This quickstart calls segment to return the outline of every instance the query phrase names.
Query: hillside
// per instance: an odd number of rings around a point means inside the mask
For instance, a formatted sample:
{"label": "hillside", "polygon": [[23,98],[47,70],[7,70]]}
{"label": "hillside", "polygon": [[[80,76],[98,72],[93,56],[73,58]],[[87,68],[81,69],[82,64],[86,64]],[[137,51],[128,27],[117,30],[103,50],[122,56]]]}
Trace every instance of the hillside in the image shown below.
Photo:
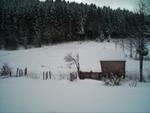
{"label": "hillside", "polygon": [[[64,57],[71,53],[72,53],[73,56],[77,54],[79,54],[80,58],[79,58],[81,67],[82,65],[89,70],[84,70],[86,71],[91,71],[88,68],[101,71],[99,61],[105,58],[106,59],[107,57],[107,60],[114,58],[112,57],[116,58],[115,60],[121,59],[118,57],[124,57],[124,60],[126,60],[126,74],[129,76],[139,76],[139,62],[140,61],[129,58],[129,54],[127,48],[123,53],[123,51],[118,42],[118,44],[117,49],[115,44],[112,40],[110,43],[106,42],[103,43],[91,41],[78,41],[76,42],[64,43],[56,45],[44,46],[41,48],[33,48],[26,50],[22,49],[20,50],[10,51],[0,50],[0,66],[1,66],[6,63],[12,68],[13,72],[12,74],[16,74],[17,67],[18,68],[25,69],[23,68],[27,67],[29,72],[38,76],[42,76],[43,71],[51,71],[54,76],[59,78],[59,75],[64,74],[62,75],[66,75],[73,71],[76,71],[74,66],[73,65],[70,69],[66,61],[65,63]],[[144,60],[144,74],[145,78],[148,75],[150,67],[150,63],[147,59],[145,62]],[[88,63],[88,58],[90,58],[89,62]],[[116,53],[115,51],[117,51],[117,55]]]}

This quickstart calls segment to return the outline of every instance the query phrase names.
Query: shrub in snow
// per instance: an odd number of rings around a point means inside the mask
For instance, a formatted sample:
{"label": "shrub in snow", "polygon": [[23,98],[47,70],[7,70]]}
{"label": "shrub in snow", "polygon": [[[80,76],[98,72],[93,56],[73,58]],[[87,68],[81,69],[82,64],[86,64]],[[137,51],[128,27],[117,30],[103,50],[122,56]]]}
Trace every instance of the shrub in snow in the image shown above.
{"label": "shrub in snow", "polygon": [[139,77],[135,76],[129,76],[129,81],[130,79],[129,86],[132,87],[136,87],[139,79]]}
{"label": "shrub in snow", "polygon": [[12,72],[10,66],[6,63],[2,66],[0,75],[3,76],[8,76],[9,75],[10,77]]}
{"label": "shrub in snow", "polygon": [[102,80],[103,80],[105,85],[108,86],[119,86],[120,84],[120,80],[121,82],[122,77],[118,77],[116,74],[110,73],[111,74],[106,74],[106,76],[104,76]]}
{"label": "shrub in snow", "polygon": [[136,87],[137,85],[137,81],[139,80],[131,80],[129,84],[130,87]]}
{"label": "shrub in snow", "polygon": [[129,84],[130,87],[136,87],[137,85],[137,80],[132,80]]}

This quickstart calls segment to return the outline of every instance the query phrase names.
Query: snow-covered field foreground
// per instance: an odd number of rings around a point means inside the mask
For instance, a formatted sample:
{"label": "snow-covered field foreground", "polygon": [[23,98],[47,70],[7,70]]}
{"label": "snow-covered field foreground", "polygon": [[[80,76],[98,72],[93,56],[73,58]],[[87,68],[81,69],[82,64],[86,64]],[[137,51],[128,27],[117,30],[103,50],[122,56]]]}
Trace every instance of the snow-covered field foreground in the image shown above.
{"label": "snow-covered field foreground", "polygon": [[97,112],[150,112],[150,97],[149,99],[150,91],[150,87],[148,83],[138,84],[138,86],[134,88],[129,87],[127,83],[122,86],[114,87],[110,87],[104,86],[102,82],[98,81],[90,80],[79,80],[74,82],[70,82],[65,80],[44,80],[38,80],[23,78],[8,78],[6,79],[0,79],[0,112],[55,112],[53,113],[62,112],[92,112],[90,113]]}
{"label": "snow-covered field foreground", "polygon": [[[34,48],[26,50],[21,49],[13,51],[0,50],[0,68],[6,63],[11,67],[13,76],[16,76],[16,72],[17,68],[23,69],[27,66],[29,76],[25,77],[10,77],[3,79],[0,76],[0,112],[69,112],[120,112],[150,112],[150,82],[142,83],[138,82],[136,87],[130,87],[130,83],[131,84],[137,83],[133,80],[129,80],[130,76],[139,77],[139,61],[129,58],[129,53],[126,49],[123,53],[120,45],[116,46],[114,42],[107,43],[107,42],[102,43],[98,43],[93,41],[87,41],[83,42],[74,42],[42,47],[43,48]],[[99,61],[104,58],[105,59],[112,59],[117,60],[122,58],[126,60],[126,79],[121,82],[122,86],[105,86],[104,82],[100,81],[90,80],[78,80],[71,82],[67,80],[67,76],[70,72],[75,71],[75,66],[68,66],[64,59],[65,56],[70,53],[74,55],[79,54],[79,59],[81,68],[85,71],[90,71],[90,69],[94,71],[100,71],[101,69]],[[144,63],[144,72],[145,80],[148,81],[147,77],[150,73],[150,61],[146,60]],[[52,75],[52,80],[42,80],[43,71],[51,71]]]}

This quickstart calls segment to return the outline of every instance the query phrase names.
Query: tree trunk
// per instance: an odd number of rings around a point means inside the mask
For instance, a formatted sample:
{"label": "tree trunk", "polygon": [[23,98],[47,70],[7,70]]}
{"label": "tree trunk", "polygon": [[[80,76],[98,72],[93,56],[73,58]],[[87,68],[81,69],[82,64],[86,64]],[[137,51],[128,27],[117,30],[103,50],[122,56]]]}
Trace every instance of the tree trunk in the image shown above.
{"label": "tree trunk", "polygon": [[125,50],[124,39],[122,39],[122,46],[124,52]]}
{"label": "tree trunk", "polygon": [[143,80],[143,56],[144,55],[140,54],[140,82],[144,81]]}
{"label": "tree trunk", "polygon": [[143,58],[144,44],[144,33],[143,35],[144,30],[141,34],[140,43],[140,82],[143,82]]}
{"label": "tree trunk", "polygon": [[133,43],[130,39],[130,56],[132,59],[133,55],[133,48],[132,43]]}

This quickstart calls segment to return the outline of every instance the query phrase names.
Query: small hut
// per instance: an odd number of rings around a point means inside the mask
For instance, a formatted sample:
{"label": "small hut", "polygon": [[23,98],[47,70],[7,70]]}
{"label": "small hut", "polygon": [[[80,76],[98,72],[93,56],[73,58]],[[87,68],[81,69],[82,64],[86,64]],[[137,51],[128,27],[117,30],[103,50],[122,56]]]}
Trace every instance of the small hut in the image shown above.
{"label": "small hut", "polygon": [[[125,78],[125,64],[126,62],[124,53],[120,50],[117,50],[109,47],[113,47],[112,43],[106,43],[108,44],[107,47],[105,43],[104,46],[101,42],[101,44],[96,44],[95,43],[93,47],[92,45],[93,45],[92,43],[88,43],[89,47],[84,47],[79,49],[79,59],[80,69],[79,78],[82,79],[93,79],[100,80],[103,75],[113,73],[119,76],[122,76],[122,74]],[[89,45],[91,44],[91,46]],[[100,47],[101,46],[103,47]]]}
{"label": "small hut", "polygon": [[117,61],[113,60],[115,61],[110,61],[106,60],[108,61],[100,61],[102,73],[104,74],[108,74],[112,73],[118,76],[119,77],[123,76],[125,79],[125,65],[126,61],[124,60],[120,61],[122,60],[118,61],[120,60]]}

